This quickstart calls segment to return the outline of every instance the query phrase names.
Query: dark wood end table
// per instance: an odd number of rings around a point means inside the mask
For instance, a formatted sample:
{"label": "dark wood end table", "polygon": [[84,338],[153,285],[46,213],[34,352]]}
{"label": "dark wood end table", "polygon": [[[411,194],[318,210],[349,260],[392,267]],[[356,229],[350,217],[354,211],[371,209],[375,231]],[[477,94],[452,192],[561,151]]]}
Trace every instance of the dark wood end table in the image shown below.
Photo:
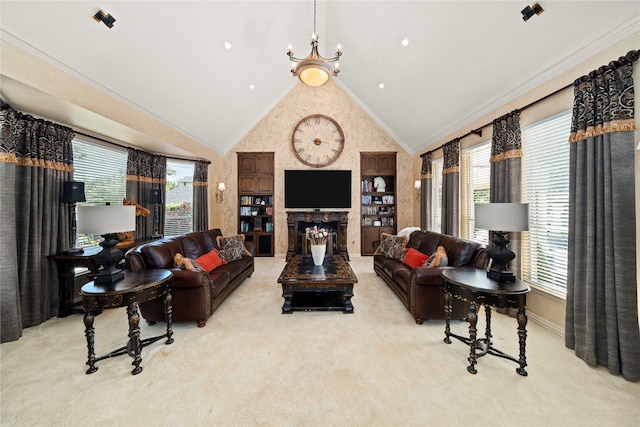
{"label": "dark wood end table", "polygon": [[[486,271],[479,269],[452,269],[441,272],[444,284],[446,322],[444,343],[451,344],[450,336],[470,345],[469,364],[467,371],[473,374],[477,373],[475,366],[477,362],[477,358],[488,354],[511,360],[519,364],[515,371],[520,375],[527,376],[526,368],[526,326],[527,322],[526,309],[526,294],[531,290],[527,284],[519,280],[512,283],[500,283],[487,277]],[[491,339],[491,307],[506,308],[518,308],[517,318],[520,355],[517,359],[493,347]],[[470,303],[470,311],[468,316],[469,328],[469,338],[451,333],[450,326],[452,296]],[[485,305],[486,321],[485,338],[477,338],[477,310],[480,305]]]}
{"label": "dark wood end table", "polygon": [[291,256],[277,281],[282,284],[282,295],[285,300],[282,309],[282,314],[290,314],[294,311],[343,311],[343,313],[353,313],[354,309],[351,299],[353,295],[353,285],[357,283],[357,279],[344,255],[325,255],[324,263],[320,266],[314,265],[311,255],[301,255],[297,254]]}
{"label": "dark wood end table", "polygon": [[[132,374],[136,375],[142,371],[141,362],[141,348],[166,337],[166,344],[173,343],[171,323],[172,314],[170,285],[173,275],[169,270],[157,269],[150,269],[126,273],[124,278],[111,284],[95,284],[95,282],[89,282],[82,287],[80,292],[84,309],[85,334],[88,348],[87,375],[94,372],[99,368],[95,365],[97,361],[127,353],[130,357],[134,357]],[[126,306],[129,323],[129,340],[126,346],[117,349],[103,356],[96,357],[94,350],[94,317],[106,309],[124,307]],[[139,323],[140,317],[138,307],[139,303],[148,301],[164,296],[165,310],[167,325],[166,334],[141,340],[140,335]]]}

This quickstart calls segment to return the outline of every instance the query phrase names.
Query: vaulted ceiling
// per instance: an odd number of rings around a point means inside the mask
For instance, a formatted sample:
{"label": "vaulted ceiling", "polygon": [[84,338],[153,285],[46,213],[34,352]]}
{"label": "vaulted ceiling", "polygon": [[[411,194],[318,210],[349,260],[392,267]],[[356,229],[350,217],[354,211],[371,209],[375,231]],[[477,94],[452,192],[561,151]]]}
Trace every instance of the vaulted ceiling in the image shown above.
{"label": "vaulted ceiling", "polygon": [[[286,51],[290,43],[297,57],[307,57],[313,24],[313,1],[17,1],[1,0],[0,25],[2,38],[217,152],[224,155],[299,82],[291,75]],[[410,153],[415,153],[632,34],[638,32],[640,17],[639,1],[540,1],[545,11],[524,23],[520,11],[532,1],[318,1],[317,20],[321,55],[330,57],[340,43],[343,51],[337,83]],[[79,107],[59,108],[61,102],[3,75],[0,96],[16,108],[46,117],[56,107],[57,120],[77,124]],[[113,117],[84,111],[82,127],[99,134]],[[111,29],[91,18],[100,8],[117,19]],[[406,47],[401,44],[403,37],[410,41]],[[224,41],[231,42],[231,49],[224,48]]]}

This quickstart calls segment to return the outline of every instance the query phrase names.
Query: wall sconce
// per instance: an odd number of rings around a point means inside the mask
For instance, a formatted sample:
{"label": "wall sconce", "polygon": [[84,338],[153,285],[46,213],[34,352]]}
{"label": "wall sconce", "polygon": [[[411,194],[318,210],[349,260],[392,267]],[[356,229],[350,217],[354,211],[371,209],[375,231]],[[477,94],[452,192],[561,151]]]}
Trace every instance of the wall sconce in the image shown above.
{"label": "wall sconce", "polygon": [[418,201],[420,200],[421,190],[421,180],[415,180],[414,185],[414,186],[416,190],[416,200]]}
{"label": "wall sconce", "polygon": [[223,201],[223,194],[226,188],[225,189],[225,184],[222,182],[221,181],[218,185],[218,189],[216,193],[216,200],[220,203],[224,202]]}
{"label": "wall sconce", "polygon": [[64,252],[69,255],[74,255],[83,253],[83,249],[76,247],[77,237],[77,226],[76,203],[86,201],[84,189],[84,182],[72,181],[63,182],[62,203],[68,203],[70,208],[72,221],[71,226],[71,248]]}

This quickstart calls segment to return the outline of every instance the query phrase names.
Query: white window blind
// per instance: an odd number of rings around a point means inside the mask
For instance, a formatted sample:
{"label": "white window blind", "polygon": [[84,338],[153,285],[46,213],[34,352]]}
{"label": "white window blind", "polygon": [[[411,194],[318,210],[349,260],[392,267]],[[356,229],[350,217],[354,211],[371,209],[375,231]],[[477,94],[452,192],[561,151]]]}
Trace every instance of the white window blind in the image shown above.
{"label": "white window blind", "polygon": [[523,232],[522,259],[522,272],[524,280],[562,295],[566,295],[568,237],[569,183],[569,145],[568,140],[571,122],[571,111],[566,111],[523,128],[523,202],[529,203],[529,231]]}
{"label": "white window blind", "polygon": [[461,196],[462,207],[461,211],[462,215],[462,236],[467,239],[482,243],[488,246],[488,230],[480,229],[475,228],[475,210],[474,205],[480,203],[489,203],[490,189],[490,165],[491,145],[488,141],[464,151],[461,159],[462,185],[462,192]]}
{"label": "white window blind", "polygon": [[431,226],[430,230],[436,232],[441,232],[442,210],[442,186],[443,178],[442,174],[443,166],[443,159],[432,160],[432,211]]}
{"label": "white window blind", "polygon": [[84,182],[86,200],[85,205],[103,205],[107,203],[121,204],[126,194],[126,180],[127,150],[120,147],[107,145],[74,138],[73,143],[74,167],[74,180]]}

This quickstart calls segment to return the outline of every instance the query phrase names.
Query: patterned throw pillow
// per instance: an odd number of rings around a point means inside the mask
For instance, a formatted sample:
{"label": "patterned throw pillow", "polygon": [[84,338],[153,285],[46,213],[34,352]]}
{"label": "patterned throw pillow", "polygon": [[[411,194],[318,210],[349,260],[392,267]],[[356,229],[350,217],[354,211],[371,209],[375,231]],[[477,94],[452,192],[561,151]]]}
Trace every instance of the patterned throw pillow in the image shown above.
{"label": "patterned throw pillow", "polygon": [[251,254],[244,245],[244,234],[230,237],[217,236],[216,240],[218,248],[218,254],[220,258],[228,262],[231,262],[242,258],[243,255],[252,256]]}
{"label": "patterned throw pillow", "polygon": [[407,238],[404,236],[400,236],[392,235],[385,233],[381,233],[382,240],[379,246],[376,250],[374,254],[379,254],[384,256],[390,258],[400,261],[404,258],[405,252],[405,247],[407,243]]}

